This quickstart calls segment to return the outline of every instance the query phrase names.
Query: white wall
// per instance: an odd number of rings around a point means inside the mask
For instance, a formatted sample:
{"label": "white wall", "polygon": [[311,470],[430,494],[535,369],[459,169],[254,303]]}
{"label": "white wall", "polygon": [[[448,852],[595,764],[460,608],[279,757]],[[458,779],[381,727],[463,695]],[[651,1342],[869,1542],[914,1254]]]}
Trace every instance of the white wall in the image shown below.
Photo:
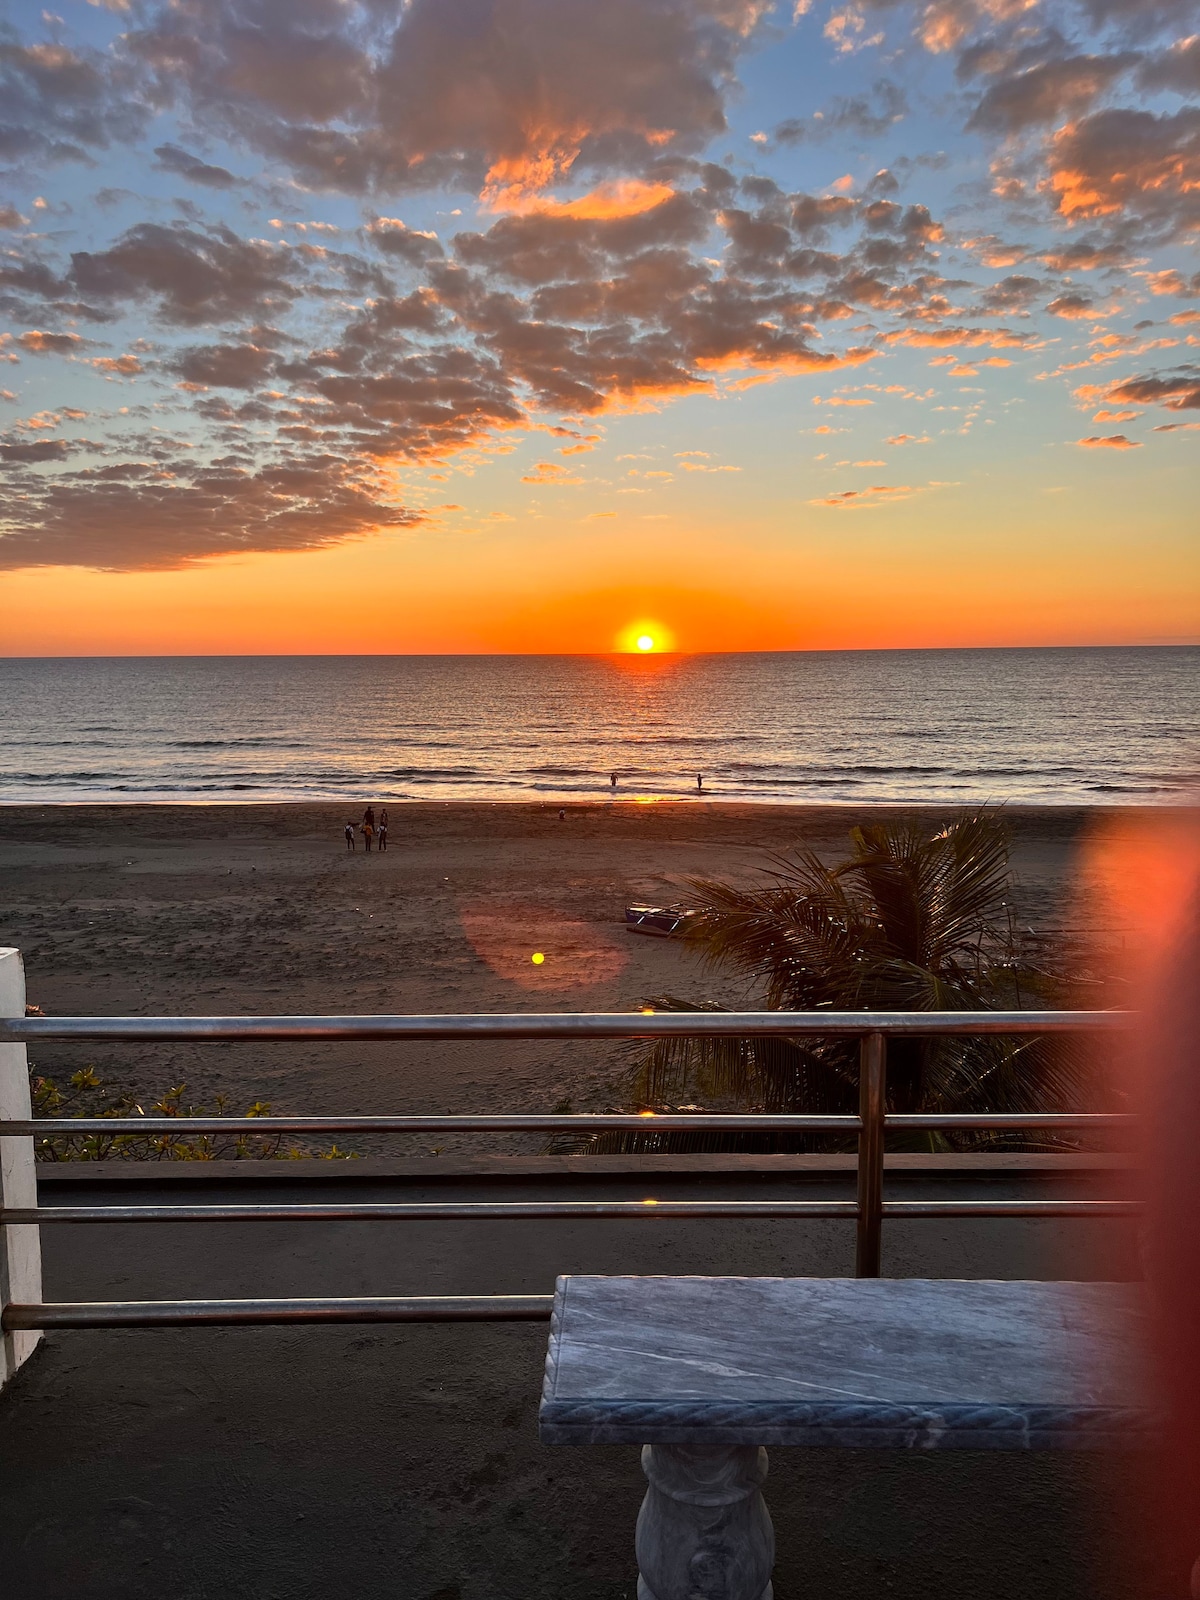
{"label": "white wall", "polygon": [[[0,1228],[0,1304],[40,1302],[42,1298],[40,1232],[35,1224]],[[5,1207],[33,1207],[38,1203],[32,1138],[0,1138],[0,1202]],[[31,1115],[26,1046],[0,1043],[0,1117],[7,1119],[28,1119]],[[23,963],[19,950],[0,947],[0,1016],[24,1016],[26,997]],[[32,1353],[42,1335],[38,1331],[20,1331],[4,1335],[0,1342],[0,1385],[7,1381]]]}

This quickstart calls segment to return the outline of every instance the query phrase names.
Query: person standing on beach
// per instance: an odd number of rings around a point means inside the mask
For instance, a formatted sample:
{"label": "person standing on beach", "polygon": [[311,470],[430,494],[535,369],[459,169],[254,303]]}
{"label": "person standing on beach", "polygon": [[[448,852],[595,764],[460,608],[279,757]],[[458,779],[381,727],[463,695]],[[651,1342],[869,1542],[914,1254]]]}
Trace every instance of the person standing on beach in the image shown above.
{"label": "person standing on beach", "polygon": [[387,820],[387,812],[383,811],[380,817],[378,831],[378,849],[380,853],[386,852],[388,831]]}
{"label": "person standing on beach", "polygon": [[615,791],[617,783],[617,774],[614,772],[610,774],[610,788]]}
{"label": "person standing on beach", "polygon": [[703,791],[703,775],[699,773],[697,775],[697,792],[700,793]]}
{"label": "person standing on beach", "polygon": [[354,833],[354,824],[348,823],[345,827],[344,834],[348,851],[354,852],[356,848]]}

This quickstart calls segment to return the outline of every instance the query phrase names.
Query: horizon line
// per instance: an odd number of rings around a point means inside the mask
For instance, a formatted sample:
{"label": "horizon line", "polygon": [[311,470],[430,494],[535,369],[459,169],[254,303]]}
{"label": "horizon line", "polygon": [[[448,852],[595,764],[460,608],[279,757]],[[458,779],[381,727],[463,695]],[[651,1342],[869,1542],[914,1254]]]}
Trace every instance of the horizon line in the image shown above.
{"label": "horizon line", "polygon": [[984,653],[988,652],[1200,649],[1200,634],[1195,637],[1078,643],[809,647],[749,650],[668,650],[522,651],[480,650],[372,651],[202,651],[76,652],[61,654],[48,652],[0,653],[0,662],[91,660],[325,660],[550,659],[569,660],[632,659],[644,661],[681,658],[814,655]]}

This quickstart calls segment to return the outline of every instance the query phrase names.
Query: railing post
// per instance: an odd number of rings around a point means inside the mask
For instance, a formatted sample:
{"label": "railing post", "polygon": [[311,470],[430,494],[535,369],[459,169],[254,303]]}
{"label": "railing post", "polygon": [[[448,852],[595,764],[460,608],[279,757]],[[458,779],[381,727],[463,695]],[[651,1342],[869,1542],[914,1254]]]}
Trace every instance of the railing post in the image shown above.
{"label": "railing post", "polygon": [[[41,1302],[42,1296],[40,1229],[35,1223],[0,1227],[0,1304]],[[31,1137],[0,1138],[0,1204],[5,1208],[32,1208],[38,1205],[33,1141]],[[0,1044],[0,1119],[31,1119],[31,1109],[26,1048],[24,1044]],[[23,962],[18,949],[0,948],[0,1016],[24,1017],[26,998]],[[0,1336],[0,1385],[6,1383],[34,1350],[41,1336],[40,1331],[11,1331]]]}
{"label": "railing post", "polygon": [[881,1265],[882,1200],[886,1085],[886,1038],[881,1032],[864,1035],[860,1048],[860,1116],[862,1124],[858,1139],[856,1277],[879,1277]]}

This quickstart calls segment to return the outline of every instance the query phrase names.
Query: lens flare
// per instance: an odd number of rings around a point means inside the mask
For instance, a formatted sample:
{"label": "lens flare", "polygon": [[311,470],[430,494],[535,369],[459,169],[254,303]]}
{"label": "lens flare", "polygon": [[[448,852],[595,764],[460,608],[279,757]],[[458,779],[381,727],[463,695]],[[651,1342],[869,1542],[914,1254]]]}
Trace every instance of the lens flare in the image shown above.
{"label": "lens flare", "polygon": [[536,965],[540,965],[544,963],[545,959],[544,953],[540,952],[536,952],[531,955],[531,962]]}

